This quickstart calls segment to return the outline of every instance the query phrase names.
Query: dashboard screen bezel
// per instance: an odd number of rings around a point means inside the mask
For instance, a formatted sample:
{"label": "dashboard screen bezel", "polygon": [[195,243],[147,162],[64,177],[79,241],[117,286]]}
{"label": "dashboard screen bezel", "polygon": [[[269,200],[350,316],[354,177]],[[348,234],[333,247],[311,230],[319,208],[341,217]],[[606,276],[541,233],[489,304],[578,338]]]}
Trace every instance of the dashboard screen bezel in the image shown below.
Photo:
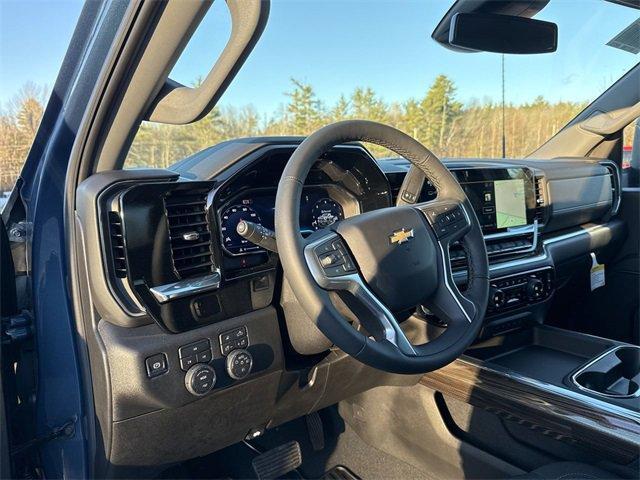
{"label": "dashboard screen bezel", "polygon": [[[487,235],[525,228],[534,224],[536,213],[535,178],[532,171],[525,167],[517,167],[498,167],[464,168],[452,170],[469,199],[480,222],[483,234]],[[494,192],[495,182],[503,180],[514,180],[519,179],[524,181],[526,224],[510,227],[497,228],[495,210],[491,212],[483,212],[484,202],[480,197],[486,192]]]}

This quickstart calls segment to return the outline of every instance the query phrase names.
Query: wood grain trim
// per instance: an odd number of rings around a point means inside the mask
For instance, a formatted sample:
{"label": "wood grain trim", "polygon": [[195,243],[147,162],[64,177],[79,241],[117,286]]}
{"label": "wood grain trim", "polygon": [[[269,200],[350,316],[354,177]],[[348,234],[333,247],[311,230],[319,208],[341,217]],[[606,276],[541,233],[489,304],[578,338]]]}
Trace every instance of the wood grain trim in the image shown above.
{"label": "wood grain trim", "polygon": [[565,439],[597,451],[610,460],[626,464],[636,459],[639,455],[640,435],[640,415],[636,412],[618,407],[573,391],[493,369],[466,358],[461,358],[441,369],[424,375],[420,381],[422,385],[477,407],[539,427],[559,439]]}

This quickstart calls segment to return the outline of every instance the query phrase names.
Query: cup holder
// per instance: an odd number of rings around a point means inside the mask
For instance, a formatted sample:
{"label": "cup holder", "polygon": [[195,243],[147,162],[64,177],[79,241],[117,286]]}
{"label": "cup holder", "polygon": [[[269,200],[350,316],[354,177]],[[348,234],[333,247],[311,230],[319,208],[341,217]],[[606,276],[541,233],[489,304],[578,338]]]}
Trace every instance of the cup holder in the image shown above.
{"label": "cup holder", "polygon": [[615,351],[615,354],[621,362],[620,366],[621,374],[626,378],[632,379],[640,373],[640,348],[634,347],[622,347]]}
{"label": "cup holder", "polygon": [[630,346],[622,346],[613,349],[596,358],[580,369],[572,377],[572,381],[581,389],[592,393],[608,397],[627,398],[640,396],[640,347]]}

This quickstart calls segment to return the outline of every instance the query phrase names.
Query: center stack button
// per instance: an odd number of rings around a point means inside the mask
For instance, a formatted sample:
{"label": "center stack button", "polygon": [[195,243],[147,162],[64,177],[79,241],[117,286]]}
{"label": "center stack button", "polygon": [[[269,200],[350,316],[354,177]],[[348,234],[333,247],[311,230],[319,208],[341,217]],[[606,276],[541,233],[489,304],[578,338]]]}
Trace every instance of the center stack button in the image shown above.
{"label": "center stack button", "polygon": [[212,390],[216,382],[216,374],[214,369],[208,364],[196,364],[187,371],[185,378],[185,386],[190,393],[196,396],[204,396]]}
{"label": "center stack button", "polygon": [[230,353],[227,358],[226,363],[227,372],[232,379],[239,380],[246,378],[250,374],[253,363],[253,358],[250,352],[243,349],[235,350]]}

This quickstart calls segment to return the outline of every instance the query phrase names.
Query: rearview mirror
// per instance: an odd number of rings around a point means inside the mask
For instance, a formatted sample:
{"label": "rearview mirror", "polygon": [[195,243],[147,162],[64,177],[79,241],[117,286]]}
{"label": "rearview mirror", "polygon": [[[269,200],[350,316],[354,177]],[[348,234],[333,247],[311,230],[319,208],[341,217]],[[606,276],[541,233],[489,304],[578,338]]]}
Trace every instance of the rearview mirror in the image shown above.
{"label": "rearview mirror", "polygon": [[457,13],[452,17],[449,32],[449,44],[466,50],[516,54],[533,54],[554,52],[557,48],[557,25],[553,23],[524,17],[493,14],[467,13]]}

